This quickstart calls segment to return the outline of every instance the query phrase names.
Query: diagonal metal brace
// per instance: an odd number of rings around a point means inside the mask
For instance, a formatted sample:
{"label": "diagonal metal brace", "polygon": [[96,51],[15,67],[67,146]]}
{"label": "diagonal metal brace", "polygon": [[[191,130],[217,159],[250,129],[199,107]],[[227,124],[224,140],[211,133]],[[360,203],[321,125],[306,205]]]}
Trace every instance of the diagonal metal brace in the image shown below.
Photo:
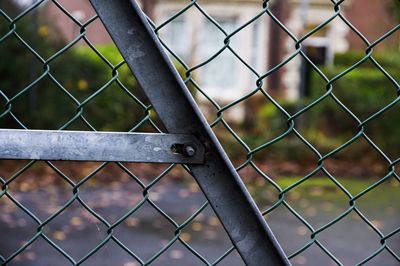
{"label": "diagonal metal brace", "polygon": [[193,134],[206,146],[205,161],[204,165],[188,165],[192,173],[224,227],[245,263],[250,266],[273,265],[290,265],[282,250],[228,158],[189,92],[171,63],[143,13],[135,1],[125,0],[90,0],[97,13],[147,96],[169,133]]}

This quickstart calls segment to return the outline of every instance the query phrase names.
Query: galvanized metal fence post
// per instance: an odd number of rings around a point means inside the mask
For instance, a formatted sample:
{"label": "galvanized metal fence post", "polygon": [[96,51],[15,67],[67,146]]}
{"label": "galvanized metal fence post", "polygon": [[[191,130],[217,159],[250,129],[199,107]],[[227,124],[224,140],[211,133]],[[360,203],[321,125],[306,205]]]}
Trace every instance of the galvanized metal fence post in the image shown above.
{"label": "galvanized metal fence post", "polygon": [[197,137],[205,147],[205,163],[201,165],[188,165],[191,171],[220,220],[236,248],[247,265],[251,266],[270,265],[289,265],[289,262],[241,180],[190,94],[162,48],[157,38],[136,2],[127,0],[114,1],[106,0],[91,0],[92,4],[126,61],[169,133],[191,134]]}

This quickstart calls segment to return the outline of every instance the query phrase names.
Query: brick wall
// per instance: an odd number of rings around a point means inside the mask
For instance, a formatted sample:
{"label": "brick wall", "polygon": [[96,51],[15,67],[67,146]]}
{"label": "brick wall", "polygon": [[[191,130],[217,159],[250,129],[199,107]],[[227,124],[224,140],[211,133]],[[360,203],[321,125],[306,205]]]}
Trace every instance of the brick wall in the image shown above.
{"label": "brick wall", "polygon": [[[46,11],[46,14],[52,22],[56,24],[57,27],[60,31],[60,36],[68,41],[72,40],[79,35],[80,31],[80,27],[78,26],[59,9],[54,3],[48,2],[48,4],[44,7]],[[88,0],[59,0],[58,2],[69,12],[82,23],[87,21],[87,20],[95,15],[95,12],[92,7]],[[94,23],[90,23],[90,25],[88,28],[88,36],[91,42],[95,44],[106,44],[111,42],[111,40],[100,20],[96,20]]]}
{"label": "brick wall", "polygon": [[[395,26],[399,21],[396,22],[396,20],[392,12],[390,4],[392,4],[394,0],[352,0],[350,4],[344,9],[346,18],[372,43],[386,32]],[[355,33],[348,33],[348,40],[350,45],[350,49],[360,49],[365,50],[366,45]],[[390,38],[384,41],[387,46],[393,46],[399,38],[399,34],[397,33]]]}

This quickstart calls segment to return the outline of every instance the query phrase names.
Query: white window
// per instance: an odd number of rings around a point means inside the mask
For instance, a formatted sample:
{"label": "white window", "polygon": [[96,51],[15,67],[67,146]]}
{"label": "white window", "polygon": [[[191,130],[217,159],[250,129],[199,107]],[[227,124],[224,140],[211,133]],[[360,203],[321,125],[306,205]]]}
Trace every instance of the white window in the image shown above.
{"label": "white window", "polygon": [[[220,29],[195,8],[190,8],[166,25],[160,32],[161,36],[170,49],[192,67],[206,62],[225,46],[224,41],[226,36]],[[225,50],[209,62],[194,71],[194,78],[206,94],[211,97],[223,101],[231,101],[244,95],[255,88],[257,77],[226,47]],[[262,74],[267,68],[267,29],[266,20],[262,18],[252,23],[230,38],[229,46],[246,62]],[[258,4],[241,5],[239,9],[236,2],[229,5],[215,2],[205,6],[208,13],[227,34],[231,34],[236,29],[250,20],[258,13],[260,8]],[[173,2],[161,2],[157,7],[156,18],[159,23],[164,22],[183,8],[182,3]]]}
{"label": "white window", "polygon": [[191,59],[189,56],[191,48],[191,38],[189,37],[188,24],[184,17],[180,16],[169,22],[166,34],[163,35],[163,38],[169,48],[172,48],[173,52],[177,54],[180,58],[187,62]]}
{"label": "white window", "polygon": [[[232,88],[238,81],[238,69],[237,62],[231,52],[227,48],[209,63],[199,70],[199,77],[201,84],[205,87],[213,90],[226,89]],[[206,19],[204,19],[201,33],[202,37],[199,44],[199,61],[203,62],[209,59],[225,46],[224,42],[225,36],[221,30],[210,21]],[[237,25],[235,17],[220,17],[218,18],[214,18],[217,23],[229,34],[235,29]],[[234,46],[231,42],[230,47]]]}

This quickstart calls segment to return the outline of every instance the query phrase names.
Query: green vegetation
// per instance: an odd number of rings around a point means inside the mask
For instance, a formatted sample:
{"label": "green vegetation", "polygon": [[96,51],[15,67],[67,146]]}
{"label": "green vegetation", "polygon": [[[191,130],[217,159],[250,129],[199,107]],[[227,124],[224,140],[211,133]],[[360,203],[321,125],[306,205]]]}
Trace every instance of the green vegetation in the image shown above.
{"label": "green vegetation", "polygon": [[[337,99],[342,103],[362,122],[370,118],[398,99],[398,89],[396,84],[374,65],[372,61],[368,60],[333,83],[333,92]],[[358,133],[359,122],[342,108],[333,98],[329,96],[315,106],[296,118],[295,122],[296,128],[305,138],[323,154],[327,153],[341,146]],[[251,148],[255,148],[285,133],[288,129],[287,118],[273,105],[267,101],[253,104],[253,118],[251,123],[245,121],[234,128]],[[398,140],[400,133],[400,104],[398,103],[364,125],[364,132],[389,156],[393,159],[397,158],[400,147]],[[300,162],[309,161],[316,156],[292,133],[283,140],[275,143],[267,148],[260,157],[265,158],[281,159]],[[280,105],[290,114],[294,114],[326,93],[327,84],[315,71],[311,78],[310,97],[297,102],[290,102],[283,100],[279,100]],[[335,155],[341,159],[357,158],[366,161],[363,163],[372,163],[380,160],[377,152],[365,141],[361,139],[355,142],[342,153]],[[360,52],[349,52],[336,55],[334,65],[320,68],[327,77],[331,79],[343,72],[362,59],[366,55]],[[375,59],[397,83],[400,79],[400,55],[396,53],[374,54]],[[225,146],[232,158],[239,158],[243,150],[234,145],[235,140],[232,138]]]}
{"label": "green vegetation", "polygon": [[[48,63],[49,71],[46,75],[42,64],[36,58],[32,58],[31,64],[26,64],[26,50],[22,46],[19,52],[1,48],[1,56],[11,57],[4,62],[13,61],[21,62],[21,64],[1,65],[1,73],[6,77],[1,79],[0,86],[2,91],[9,99],[34,82],[37,78],[41,77],[36,84],[23,94],[16,98],[12,105],[12,110],[16,117],[21,118],[23,123],[30,128],[59,128],[69,121],[76,113],[80,111],[79,104],[91,99],[83,107],[83,114],[93,127],[100,130],[130,130],[144,115],[144,109],[136,101],[133,94],[142,99],[135,80],[125,65],[115,70],[89,48],[80,46],[71,48]],[[98,48],[99,50],[115,67],[122,59],[116,49],[111,46]],[[2,126],[11,126],[12,119],[2,121]],[[75,123],[71,128],[85,127]],[[118,81],[108,82],[114,77],[118,77]]]}
{"label": "green vegetation", "polygon": [[[333,83],[333,92],[338,99],[355,115],[359,118],[361,122],[367,120],[381,110],[382,110],[396,100],[398,96],[398,87],[389,78],[368,60],[361,65]],[[323,132],[325,136],[343,141],[350,139],[357,132],[358,122],[347,113],[331,98],[323,101],[314,108],[310,110],[308,124],[309,128],[316,128]],[[397,139],[400,134],[400,129],[399,104],[396,104],[381,115],[367,123],[364,128],[369,137],[374,141],[388,154],[394,156],[398,156],[399,144]],[[335,58],[335,65],[321,69],[330,79],[341,73],[357,62],[362,58],[362,54],[354,53],[339,54]],[[400,58],[399,54],[383,54],[374,57],[393,79],[398,82],[400,79],[400,74],[398,70],[400,67]],[[326,83],[319,77],[315,74],[312,79],[312,99],[314,100],[323,94],[326,90]],[[360,153],[365,152],[361,147]]]}
{"label": "green vegetation", "polygon": [[[306,201],[324,211],[324,203],[328,202],[336,205],[336,208],[350,207],[348,203],[350,199],[343,193],[337,185],[327,177],[312,177],[284,194],[287,201],[298,209],[303,209],[298,200]],[[357,207],[366,208],[373,205],[375,214],[386,211],[386,208],[394,207],[399,211],[398,204],[395,204],[396,195],[398,195],[399,183],[394,178],[390,178],[365,194],[356,201]],[[269,206],[278,200],[278,193],[276,189],[271,186],[266,186],[267,182],[259,181],[246,183],[249,190],[257,202],[262,206]],[[338,180],[343,187],[354,196],[368,188],[380,179],[374,178],[361,178],[346,177]],[[280,177],[274,180],[283,190],[301,179],[301,177]],[[385,193],[380,192],[385,191]]]}
{"label": "green vegetation", "polygon": [[[60,38],[52,40],[51,36],[59,36],[54,24],[45,22],[45,16],[37,16],[40,10],[36,10],[31,14],[38,17],[35,24],[29,20],[19,20],[16,24],[16,34],[10,34],[0,45],[0,104],[4,113],[0,113],[0,127],[7,128],[21,128],[22,124],[31,129],[59,129],[72,120],[77,114],[81,114],[91,125],[78,118],[66,128],[72,130],[86,130],[91,126],[98,130],[121,131],[126,131],[141,123],[148,114],[146,109],[149,104],[126,64],[121,64],[123,59],[116,47],[112,44],[101,46],[96,46],[97,51],[91,48],[82,40],[70,47],[68,42]],[[9,24],[4,18],[0,16],[0,36],[5,36],[9,30]],[[11,1],[0,6],[11,14],[18,14],[18,9]],[[138,130],[150,130],[150,125],[145,123]],[[183,67],[179,66],[180,75],[184,75]],[[154,111],[151,118],[157,122]],[[10,107],[12,112],[6,112]]]}
{"label": "green vegetation", "polygon": [[[81,41],[64,51],[67,44],[66,40],[49,38],[57,31],[42,19],[35,25],[23,19],[16,22],[16,33],[31,47],[36,51],[43,61],[25,46],[16,35],[12,34],[0,44],[0,103],[4,111],[11,107],[12,113],[4,112],[0,119],[0,127],[8,128],[21,127],[12,115],[19,119],[22,124],[30,128],[56,129],[62,127],[80,112],[95,129],[123,131],[130,130],[147,116],[146,109],[141,103],[148,104],[126,64],[120,64],[123,59],[114,45],[109,45],[96,47],[98,53]],[[398,97],[398,88],[375,66],[369,60],[333,83],[333,91],[337,98],[354,114],[363,122],[387,106]],[[358,132],[358,122],[334,101],[330,96],[294,120],[298,131],[324,155],[342,145]],[[252,114],[242,124],[231,120],[230,125],[252,150],[283,134],[288,130],[287,119],[276,107],[259,95],[264,100],[252,103],[253,97],[247,100],[246,112]],[[366,134],[391,157],[398,157],[400,128],[399,103],[369,122],[364,127]],[[300,162],[310,161],[315,157],[294,134],[289,134],[284,140],[277,142],[260,155],[256,154],[255,159],[265,160],[266,156],[279,160],[288,160]],[[291,116],[326,92],[326,83],[315,72],[311,79],[311,97],[298,102],[278,101]],[[363,58],[364,54],[356,52],[335,55],[334,66],[320,68],[330,78],[335,77]],[[387,53],[385,54],[373,54],[375,58],[396,81],[400,79],[400,53]],[[233,159],[246,156],[246,152],[230,134],[215,128],[228,152]],[[369,144],[356,142],[347,150],[343,157],[361,158],[368,153],[368,158],[377,158],[376,153]],[[89,129],[83,120],[77,119],[67,129]],[[10,29],[7,21],[1,16],[0,36],[4,36]],[[9,1],[7,10],[15,9]],[[184,76],[184,70],[180,65],[179,72]],[[144,125],[141,129],[148,130],[148,125]]]}
{"label": "green vegetation", "polygon": [[[9,35],[0,45],[0,88],[2,95],[0,101],[5,111],[11,106],[12,114],[8,113],[0,119],[0,127],[22,127],[11,115],[13,114],[24,125],[30,128],[58,129],[71,120],[80,111],[94,128],[101,130],[128,130],[144,117],[144,109],[134,100],[133,93],[143,100],[139,91],[135,80],[125,65],[115,68],[123,59],[115,47],[111,45],[97,48],[105,58],[102,58],[89,47],[82,45],[83,41],[67,49],[67,42],[60,38],[54,39],[49,36],[58,36],[57,31],[51,23],[47,23],[44,16],[39,16],[36,11],[31,14],[38,17],[33,24],[30,20],[19,20],[16,24],[16,34]],[[11,1],[1,6],[11,14],[18,14],[18,9]],[[0,32],[3,37],[8,31],[9,24],[2,16],[0,24]],[[88,126],[79,119],[67,129],[88,129]],[[112,78],[118,76],[118,82],[109,82]],[[8,99],[12,99],[10,104],[6,105]],[[84,107],[79,105],[85,103]]]}
{"label": "green vegetation", "polygon": [[[144,101],[144,97],[139,91],[135,80],[126,65],[118,65],[123,60],[115,46],[109,45],[96,48],[105,57],[101,57],[82,41],[69,48],[67,42],[61,38],[54,39],[50,36],[58,36],[56,28],[46,21],[45,17],[37,14],[41,10],[36,10],[31,16],[37,16],[36,23],[24,19],[17,21],[15,33],[8,36],[0,45],[0,88],[2,95],[0,101],[4,111],[11,107],[12,113],[8,112],[0,118],[0,126],[7,128],[20,128],[22,124],[29,128],[56,129],[60,128],[70,121],[80,111],[93,127],[99,130],[129,130],[145,116],[143,107],[138,104],[133,94]],[[82,120],[78,119],[67,128],[88,130],[88,126]],[[0,32],[3,37],[8,31],[9,24],[4,18],[0,18]],[[1,6],[10,13],[18,13],[18,8],[10,2]],[[118,77],[118,81],[108,82],[114,77]],[[19,121],[12,117],[13,114]],[[7,104],[8,99],[12,101]]]}

